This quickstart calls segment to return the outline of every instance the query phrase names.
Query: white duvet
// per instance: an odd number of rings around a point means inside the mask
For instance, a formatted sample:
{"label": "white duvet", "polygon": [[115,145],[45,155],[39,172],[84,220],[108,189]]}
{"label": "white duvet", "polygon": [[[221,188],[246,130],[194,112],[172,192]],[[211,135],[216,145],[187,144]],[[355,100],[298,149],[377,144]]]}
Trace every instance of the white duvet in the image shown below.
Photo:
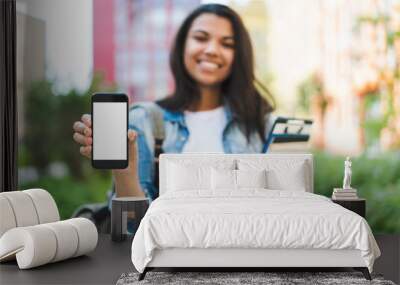
{"label": "white duvet", "polygon": [[209,193],[194,191],[175,192],[167,193],[155,200],[149,208],[139,227],[132,244],[132,261],[136,269],[141,273],[152,258],[155,249],[176,248],[261,248],[342,249],[359,249],[367,267],[371,273],[374,261],[380,255],[380,251],[365,219],[354,213],[332,202],[328,198],[311,193],[295,191],[283,191],[259,189],[249,189],[230,192]]}

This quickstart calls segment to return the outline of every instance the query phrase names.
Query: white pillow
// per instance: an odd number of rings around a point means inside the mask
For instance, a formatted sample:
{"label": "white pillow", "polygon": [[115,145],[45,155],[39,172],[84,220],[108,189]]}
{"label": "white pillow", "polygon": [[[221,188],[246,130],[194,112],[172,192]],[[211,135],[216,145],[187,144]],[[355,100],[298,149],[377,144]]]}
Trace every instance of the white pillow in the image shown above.
{"label": "white pillow", "polygon": [[309,171],[308,165],[305,160],[285,159],[238,159],[237,162],[239,170],[259,170],[266,169],[267,179],[267,188],[274,190],[281,190],[304,191],[309,187],[308,171]]}
{"label": "white pillow", "polygon": [[306,192],[306,184],[304,171],[304,167],[298,167],[291,170],[290,174],[285,172],[276,170],[271,170],[267,171],[268,189],[277,190],[303,191]]}
{"label": "white pillow", "polygon": [[166,180],[167,191],[174,191],[197,190],[211,190],[211,168],[220,169],[225,169],[227,170],[235,168],[235,160],[219,160],[211,161],[208,159],[201,160],[199,159],[193,161],[181,159],[177,159],[175,160],[168,161],[167,166],[167,182]]}
{"label": "white pillow", "polygon": [[211,186],[212,190],[224,189],[227,190],[235,190],[236,188],[236,170],[229,170],[211,168]]}
{"label": "white pillow", "polygon": [[186,167],[183,165],[173,163],[169,163],[168,170],[169,175],[168,180],[168,188],[172,191],[181,191],[197,189],[210,189],[210,168],[204,167]]}
{"label": "white pillow", "polygon": [[236,170],[236,174],[237,188],[267,188],[267,171],[264,169],[260,170]]}
{"label": "white pillow", "polygon": [[265,169],[261,170],[253,170],[249,171],[245,170],[222,170],[213,168],[211,171],[211,188],[214,190],[237,190],[243,188],[266,188],[267,183],[266,178],[266,173]]}

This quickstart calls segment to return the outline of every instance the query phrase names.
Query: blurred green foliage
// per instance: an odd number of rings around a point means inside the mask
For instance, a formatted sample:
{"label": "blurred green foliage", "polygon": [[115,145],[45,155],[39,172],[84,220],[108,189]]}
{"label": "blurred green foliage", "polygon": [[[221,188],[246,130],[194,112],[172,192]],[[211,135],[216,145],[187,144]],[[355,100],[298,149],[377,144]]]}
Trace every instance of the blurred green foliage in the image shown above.
{"label": "blurred green foliage", "polygon": [[379,145],[380,138],[382,129],[388,125],[388,119],[391,114],[388,112],[385,114],[381,114],[381,112],[376,112],[376,109],[380,109],[381,100],[379,92],[371,92],[364,96],[364,100],[360,104],[364,104],[364,108],[367,113],[364,120],[361,125],[364,131],[366,142],[366,146],[368,147],[376,145]]}
{"label": "blurred green foliage", "polygon": [[33,82],[25,98],[24,109],[25,132],[20,145],[22,151],[18,162],[20,166],[33,166],[38,170],[40,175],[45,175],[50,162],[61,161],[67,165],[68,170],[74,178],[82,179],[89,173],[84,173],[85,168],[82,162],[82,157],[79,152],[79,147],[72,139],[73,132],[72,127],[74,122],[80,120],[83,113],[90,113],[91,109],[90,102],[92,94],[100,90],[105,91],[112,91],[115,87],[105,87],[102,85],[103,79],[102,75],[96,73],[88,89],[82,92],[73,89],[65,94],[59,94],[55,92],[53,83],[49,81],[41,81]]}
{"label": "blurred green foliage", "polygon": [[52,135],[57,131],[57,121],[56,117],[57,111],[57,100],[53,94],[52,89],[52,83],[45,81],[42,81],[33,83],[25,99],[24,121],[26,122],[25,132],[21,143],[24,145],[24,154],[29,154],[29,157],[20,156],[19,166],[23,166],[22,161],[28,165],[35,165],[40,174],[43,174],[49,164],[54,158],[54,152],[51,151],[56,140],[57,136]]}
{"label": "blurred green foliage", "polygon": [[303,111],[310,114],[311,109],[311,105],[313,100],[318,100],[318,101],[323,112],[327,106],[327,101],[324,92],[324,87],[320,75],[316,74],[312,74],[298,85],[297,91],[297,95],[298,99],[297,98],[298,107]]}
{"label": "blurred green foliage", "polygon": [[[388,152],[372,158],[365,155],[352,159],[352,186],[358,190],[359,197],[366,198],[367,202],[367,219],[374,233],[400,233],[400,152]],[[344,171],[344,163],[345,157],[331,155],[324,153],[316,152],[314,158],[314,193],[321,194],[330,197],[334,187],[342,187]]]}
{"label": "blurred green foliage", "polygon": [[84,204],[105,202],[107,199],[107,192],[111,187],[111,174],[107,175],[101,175],[95,172],[83,180],[77,180],[70,176],[66,176],[61,178],[46,176],[40,177],[39,180],[23,184],[18,187],[22,190],[33,188],[42,188],[50,192],[55,200],[59,210],[61,219],[68,219],[78,207]]}

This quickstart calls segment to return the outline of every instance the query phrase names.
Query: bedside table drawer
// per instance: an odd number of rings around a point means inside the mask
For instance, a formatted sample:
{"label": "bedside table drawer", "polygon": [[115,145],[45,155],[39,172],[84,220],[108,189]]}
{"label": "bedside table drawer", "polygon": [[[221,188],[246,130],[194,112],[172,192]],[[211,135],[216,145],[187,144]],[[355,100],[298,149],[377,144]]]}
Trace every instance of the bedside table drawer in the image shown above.
{"label": "bedside table drawer", "polygon": [[333,202],[342,206],[343,207],[356,213],[364,218],[366,217],[366,201],[365,199],[349,200],[336,200],[332,199]]}

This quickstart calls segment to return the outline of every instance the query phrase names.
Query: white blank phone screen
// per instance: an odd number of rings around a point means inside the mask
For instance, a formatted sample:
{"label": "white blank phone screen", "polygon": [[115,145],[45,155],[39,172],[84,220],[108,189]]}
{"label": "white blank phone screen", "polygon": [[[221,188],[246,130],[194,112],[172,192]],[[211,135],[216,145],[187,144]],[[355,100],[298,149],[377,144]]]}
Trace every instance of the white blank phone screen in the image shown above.
{"label": "white blank phone screen", "polygon": [[93,160],[127,160],[127,103],[113,102],[93,102]]}

